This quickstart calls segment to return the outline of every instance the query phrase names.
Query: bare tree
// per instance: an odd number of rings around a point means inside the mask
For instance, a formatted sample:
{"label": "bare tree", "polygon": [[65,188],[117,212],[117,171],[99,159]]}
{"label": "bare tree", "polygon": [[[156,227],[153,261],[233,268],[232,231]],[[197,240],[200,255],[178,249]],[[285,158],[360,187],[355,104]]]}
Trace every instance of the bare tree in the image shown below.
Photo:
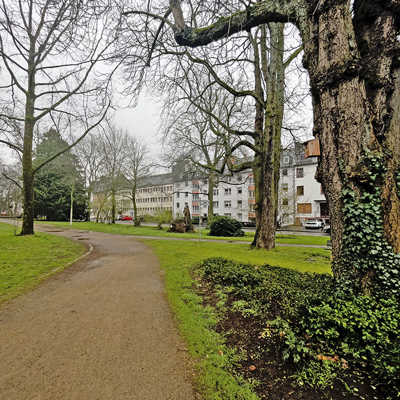
{"label": "bare tree", "polygon": [[[0,57],[3,73],[8,76],[2,87],[2,97],[0,101],[0,116],[4,125],[17,124],[23,126],[17,136],[19,140],[10,142],[8,135],[1,140],[22,155],[24,207],[22,234],[33,234],[33,182],[35,173],[44,165],[72,147],[103,120],[109,106],[108,94],[110,90],[109,79],[113,71],[110,67],[101,70],[98,65],[107,61],[109,49],[116,36],[111,34],[111,23],[107,15],[109,6],[107,1],[71,0],[56,2],[49,0],[1,0],[0,5]],[[35,167],[31,166],[34,134],[39,125],[54,125],[60,131],[80,132],[72,144]]]}
{"label": "bare tree", "polygon": [[224,127],[234,126],[239,127],[239,120],[243,113],[242,102],[231,102],[231,98],[227,92],[219,86],[210,88],[210,79],[200,79],[195,82],[196,91],[202,95],[196,96],[197,100],[194,106],[192,99],[184,96],[166,99],[164,108],[165,126],[165,138],[168,145],[167,156],[172,162],[186,160],[193,165],[194,169],[207,176],[208,180],[207,198],[208,202],[208,216],[210,220],[214,214],[213,204],[214,194],[214,189],[221,177],[221,168],[225,161],[227,154],[232,155],[232,146],[239,140],[216,121],[223,121]]}
{"label": "bare tree", "polygon": [[151,164],[148,159],[148,151],[146,145],[141,143],[137,138],[128,136],[126,140],[126,147],[127,153],[124,160],[123,173],[129,185],[129,198],[132,202],[134,213],[134,222],[135,226],[140,226],[141,221],[137,212],[137,202],[136,198],[138,187],[140,184],[140,180],[149,175],[151,167]]}
{"label": "bare tree", "polygon": [[322,1],[292,0],[283,2],[278,0],[263,0],[233,15],[228,15],[209,27],[199,29],[195,26],[186,26],[184,14],[179,0],[170,0],[170,5],[175,21],[175,37],[179,44],[192,47],[202,46],[238,32],[271,22],[291,22],[299,29],[304,45],[304,64],[309,73],[314,110],[314,133],[321,143],[321,156],[317,173],[329,203],[332,232],[333,260],[333,273],[343,287],[367,294],[373,293],[400,294],[400,193],[398,184],[400,173],[400,65],[399,61],[400,5],[398,0],[380,1],[365,0],[345,1],[335,0],[328,3]]}
{"label": "bare tree", "polygon": [[96,134],[92,133],[87,136],[74,148],[74,152],[79,159],[82,170],[85,180],[86,188],[88,196],[88,219],[90,222],[91,212],[91,202],[94,186],[96,182],[101,175],[104,164],[104,154],[102,150],[99,133]]}
{"label": "bare tree", "polygon": [[[163,26],[172,24],[165,16],[169,15],[171,10],[163,15],[162,9],[155,6],[156,12],[133,10],[124,13],[135,17],[135,35],[139,35],[138,20],[145,24],[146,37],[141,39],[144,44],[147,37],[154,45],[147,44],[150,51],[148,59],[159,73],[155,80],[160,91],[169,92],[169,97],[190,101],[201,112],[208,112],[218,129],[214,132],[222,138],[231,137],[231,147],[225,145],[225,161],[222,165],[222,172],[227,166],[233,173],[252,168],[255,181],[255,207],[257,226],[253,246],[271,249],[275,244],[282,123],[284,111],[285,91],[285,70],[301,51],[301,47],[293,51],[285,60],[284,33],[284,24],[262,25],[254,31],[240,36],[229,43],[230,53],[221,46],[214,45],[205,49],[186,50],[178,49],[168,33],[163,31]],[[230,124],[220,118],[201,104],[201,98],[207,90],[200,82],[201,75],[209,75],[208,87],[212,90],[221,86],[230,96],[232,104],[240,104],[247,119],[250,114],[253,119],[253,128],[247,124],[245,129],[239,124]],[[191,23],[196,26],[224,10],[233,11],[242,5],[240,1],[229,5],[220,3],[209,6],[196,1],[189,4],[199,12],[191,12]],[[229,163],[234,152],[244,147],[248,149],[254,154],[253,160],[247,160],[243,163]],[[154,20],[160,20],[159,29],[153,31]],[[167,56],[168,62],[160,61]],[[247,106],[252,102],[252,110]],[[165,85],[166,76],[169,83]]]}
{"label": "bare tree", "polygon": [[103,166],[102,188],[103,193],[110,192],[111,210],[111,223],[115,224],[116,218],[116,196],[119,190],[126,187],[126,179],[124,175],[127,157],[129,157],[128,144],[128,137],[126,132],[121,129],[115,127],[112,123],[108,122],[107,127],[105,128],[101,138],[102,158],[104,163]]}

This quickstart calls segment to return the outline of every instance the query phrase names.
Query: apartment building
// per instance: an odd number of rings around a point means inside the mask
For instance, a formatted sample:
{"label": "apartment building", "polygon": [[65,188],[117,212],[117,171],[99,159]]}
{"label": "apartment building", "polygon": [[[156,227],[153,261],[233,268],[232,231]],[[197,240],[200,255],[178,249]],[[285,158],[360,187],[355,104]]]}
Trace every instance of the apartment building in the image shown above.
{"label": "apartment building", "polygon": [[314,218],[329,219],[329,214],[328,205],[320,184],[315,178],[318,162],[318,156],[312,155],[317,153],[306,154],[304,144],[297,143],[294,148],[283,151],[281,157],[279,200],[278,215],[281,225],[303,225],[307,219]]}
{"label": "apartment building", "polygon": [[[297,143],[293,148],[282,151],[278,200],[278,218],[281,225],[304,224],[307,219],[314,218],[329,219],[329,212],[326,200],[320,185],[315,179],[315,175],[318,162],[317,152],[311,151],[301,143]],[[171,211],[174,218],[181,216],[186,205],[190,208],[191,215],[195,218],[207,218],[208,212],[208,181],[207,176],[196,171],[191,171],[187,164],[181,162],[174,167],[171,173],[149,176],[141,180],[136,194],[138,215],[154,215],[161,210]],[[252,170],[247,170],[239,173],[219,177],[213,191],[213,205],[214,215],[229,216],[243,222],[255,222],[255,188]],[[132,205],[127,189],[121,189],[117,196],[117,209],[123,214],[134,216]]]}
{"label": "apartment building", "polygon": [[173,195],[174,179],[172,173],[160,174],[151,176],[141,179],[136,195],[138,216],[149,215],[154,215],[161,211],[168,211],[172,212],[172,205]]}
{"label": "apartment building", "polygon": [[[247,171],[245,172],[237,173],[232,176],[223,176],[219,178],[213,190],[213,205],[214,215],[220,215],[229,216],[243,222],[249,221],[249,218],[255,218],[254,211],[254,205],[249,200],[249,196],[254,200],[254,186],[251,172]],[[174,217],[183,215],[183,209],[187,204],[193,217],[207,218],[209,201],[208,198],[208,182],[207,177],[193,176],[185,176],[174,183],[173,212]]]}

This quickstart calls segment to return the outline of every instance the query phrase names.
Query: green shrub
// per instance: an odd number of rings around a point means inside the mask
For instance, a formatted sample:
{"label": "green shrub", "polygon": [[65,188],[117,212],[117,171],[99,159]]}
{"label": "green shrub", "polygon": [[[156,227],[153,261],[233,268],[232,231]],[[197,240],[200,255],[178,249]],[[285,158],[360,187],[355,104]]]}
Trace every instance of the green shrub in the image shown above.
{"label": "green shrub", "polygon": [[332,277],[327,275],[300,273],[294,270],[268,266],[256,266],[237,263],[220,258],[212,258],[204,261],[196,267],[203,280],[219,290],[225,290],[232,311],[241,313],[244,318],[258,318],[264,326],[260,335],[259,353],[278,350],[283,360],[295,370],[293,377],[299,386],[309,386],[318,391],[336,387],[338,383],[345,389],[355,394],[361,391],[372,393],[372,398],[400,399],[400,308],[397,299],[380,299],[364,296],[344,298],[335,295],[335,285]]}
{"label": "green shrub", "polygon": [[241,230],[242,224],[238,221],[230,217],[224,216],[217,216],[212,219],[212,221],[210,225],[210,229],[209,236],[218,236],[237,237],[244,236],[244,232]]}

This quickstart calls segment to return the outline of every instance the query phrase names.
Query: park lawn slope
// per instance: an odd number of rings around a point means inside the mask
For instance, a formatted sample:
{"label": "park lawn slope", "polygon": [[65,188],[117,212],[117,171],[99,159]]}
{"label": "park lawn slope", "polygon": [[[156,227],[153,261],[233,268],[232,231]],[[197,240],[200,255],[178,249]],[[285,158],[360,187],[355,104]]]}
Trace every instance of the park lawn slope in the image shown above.
{"label": "park lawn slope", "polygon": [[15,236],[13,226],[4,223],[0,223],[0,303],[10,299],[34,287],[47,277],[56,271],[62,270],[85,252],[85,246],[72,240],[42,233],[37,233],[33,236]]}
{"label": "park lawn slope", "polygon": [[[46,222],[42,221],[36,223],[43,224],[49,224],[66,228],[85,230],[115,234],[139,236],[167,237],[174,238],[198,239],[240,241],[243,241],[251,243],[254,237],[254,232],[245,232],[245,236],[241,237],[224,237],[208,236],[209,229],[202,229],[201,233],[198,231],[194,233],[171,233],[166,231],[165,228],[161,230],[153,226],[144,226],[136,227],[133,225],[94,223],[95,222],[74,222],[72,226],[67,222]],[[326,246],[329,236],[322,236],[310,235],[310,236],[290,234],[291,235],[283,235],[277,234],[277,244],[311,245]]]}
{"label": "park lawn slope", "polygon": [[330,254],[327,250],[296,247],[290,248],[278,248],[271,251],[259,250],[250,250],[248,245],[244,244],[205,242],[182,242],[159,240],[142,240],[154,250],[158,257],[162,268],[165,273],[165,282],[169,301],[178,321],[179,329],[187,344],[189,352],[196,361],[199,370],[198,379],[198,385],[206,400],[259,400],[253,384],[236,373],[234,366],[239,364],[241,358],[238,352],[227,345],[223,336],[215,330],[221,316],[213,307],[205,306],[203,299],[196,288],[198,283],[193,276],[193,267],[203,260],[212,257],[223,257],[233,261],[249,263],[256,265],[270,264],[304,272],[330,273]]}

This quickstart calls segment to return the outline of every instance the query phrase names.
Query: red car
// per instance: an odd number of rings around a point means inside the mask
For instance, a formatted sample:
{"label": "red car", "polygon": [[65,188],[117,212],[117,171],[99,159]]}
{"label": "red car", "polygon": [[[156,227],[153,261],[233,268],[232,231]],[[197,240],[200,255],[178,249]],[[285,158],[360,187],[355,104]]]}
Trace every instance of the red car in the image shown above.
{"label": "red car", "polygon": [[121,221],[131,221],[134,219],[130,216],[120,216],[119,219]]}

